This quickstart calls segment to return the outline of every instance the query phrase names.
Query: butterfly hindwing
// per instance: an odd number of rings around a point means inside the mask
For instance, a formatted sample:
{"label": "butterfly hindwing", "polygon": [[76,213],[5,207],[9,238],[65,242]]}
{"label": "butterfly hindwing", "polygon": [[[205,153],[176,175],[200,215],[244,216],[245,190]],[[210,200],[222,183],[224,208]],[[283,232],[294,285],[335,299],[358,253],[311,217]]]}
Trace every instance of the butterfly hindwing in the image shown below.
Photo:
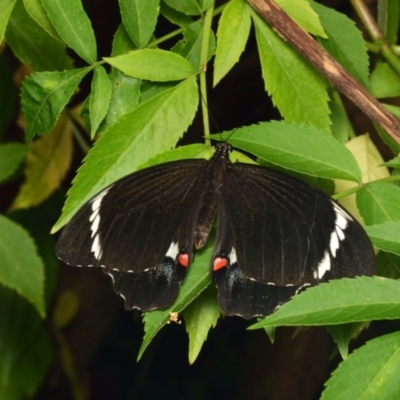
{"label": "butterfly hindwing", "polygon": [[[277,306],[289,300],[296,292],[298,288],[293,286],[284,286],[282,287],[269,284],[263,284],[245,276],[238,265],[235,245],[233,239],[231,224],[229,217],[223,205],[221,203],[219,207],[217,230],[211,266],[211,273],[212,279],[218,289],[218,302],[219,306],[224,313],[228,315],[238,315],[247,319],[257,316],[264,316],[273,312]],[[226,266],[214,271],[216,260],[222,260],[226,262]]]}
{"label": "butterfly hindwing", "polygon": [[185,277],[186,272],[186,268],[171,257],[166,256],[158,267],[139,273],[122,272],[111,270],[103,269],[103,272],[109,275],[112,279],[114,291],[124,299],[125,303],[125,307],[128,311],[136,307],[144,312],[156,309],[169,307],[173,303],[179,292],[180,285]]}

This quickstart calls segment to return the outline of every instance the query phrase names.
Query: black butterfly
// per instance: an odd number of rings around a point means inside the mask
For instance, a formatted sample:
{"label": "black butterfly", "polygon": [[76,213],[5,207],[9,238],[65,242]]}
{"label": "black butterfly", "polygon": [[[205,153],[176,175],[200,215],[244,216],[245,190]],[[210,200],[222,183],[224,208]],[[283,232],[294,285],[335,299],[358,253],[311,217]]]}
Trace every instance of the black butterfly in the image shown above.
{"label": "black butterfly", "polygon": [[187,269],[193,258],[193,247],[200,249],[206,244],[217,210],[218,219],[214,249],[211,261],[211,278],[218,288],[218,304],[227,315],[238,315],[248,318],[267,315],[301,289],[333,278],[352,277],[359,275],[372,275],[375,271],[375,259],[372,245],[360,224],[346,211],[326,194],[310,185],[283,173],[260,166],[229,162],[231,147],[228,143],[218,143],[215,154],[209,161],[196,159],[170,162],[142,170],[127,176],[110,185],[85,204],[64,229],[58,242],[56,252],[61,260],[71,265],[103,267],[105,272],[112,277],[115,291],[124,297],[126,309],[138,308],[144,311],[168,307],[174,302]]}

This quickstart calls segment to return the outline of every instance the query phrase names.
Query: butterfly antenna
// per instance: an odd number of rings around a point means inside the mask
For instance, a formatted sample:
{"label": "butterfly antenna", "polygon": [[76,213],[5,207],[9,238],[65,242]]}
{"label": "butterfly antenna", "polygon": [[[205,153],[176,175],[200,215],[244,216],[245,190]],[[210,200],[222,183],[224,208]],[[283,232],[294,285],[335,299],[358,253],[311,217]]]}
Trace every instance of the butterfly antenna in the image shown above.
{"label": "butterfly antenna", "polygon": [[[255,112],[245,119],[245,121],[240,125],[242,126],[246,124],[248,122],[263,109],[268,105],[268,101],[265,102],[265,103],[258,108]],[[226,140],[227,142],[231,136],[240,128],[238,127],[237,127],[230,133]]]}
{"label": "butterfly antenna", "polygon": [[215,126],[215,127],[218,133],[219,132],[220,134],[220,130],[216,121],[213,115],[210,111],[208,108],[208,110],[209,116]]}
{"label": "butterfly antenna", "polygon": [[[216,121],[207,104],[201,92],[202,91],[199,92],[204,105],[206,106],[209,117],[212,121],[217,131],[220,135],[222,140],[221,132]],[[244,125],[249,121],[263,109],[268,105],[268,101],[267,101],[262,105],[252,114],[244,120],[244,122],[240,125]],[[240,128],[238,127],[233,130],[230,134],[226,140],[226,141]]]}
{"label": "butterfly antenna", "polygon": [[212,121],[218,133],[219,132],[220,132],[218,125],[206,102],[200,90],[199,92],[203,103],[207,109],[207,112],[209,117]]}

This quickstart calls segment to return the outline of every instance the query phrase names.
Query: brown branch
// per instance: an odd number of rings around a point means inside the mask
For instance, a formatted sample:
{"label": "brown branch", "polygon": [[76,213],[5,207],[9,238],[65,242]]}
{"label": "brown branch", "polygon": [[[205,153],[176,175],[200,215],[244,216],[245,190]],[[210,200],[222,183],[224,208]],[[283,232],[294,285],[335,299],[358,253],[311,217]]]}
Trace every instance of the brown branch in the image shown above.
{"label": "brown branch", "polygon": [[272,0],[247,0],[248,2],[271,27],[306,59],[342,93],[358,106],[368,117],[380,126],[395,140],[400,144],[400,121],[382,107],[380,103],[368,93],[368,91],[353,78],[323,47],[301,28]]}

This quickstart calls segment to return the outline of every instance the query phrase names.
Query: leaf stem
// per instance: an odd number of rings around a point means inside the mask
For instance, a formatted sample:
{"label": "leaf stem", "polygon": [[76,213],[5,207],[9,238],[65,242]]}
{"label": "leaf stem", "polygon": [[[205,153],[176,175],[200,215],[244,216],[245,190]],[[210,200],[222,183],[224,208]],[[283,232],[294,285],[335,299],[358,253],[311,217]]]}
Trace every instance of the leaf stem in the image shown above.
{"label": "leaf stem", "polygon": [[184,28],[180,28],[178,29],[173,31],[149,43],[146,47],[151,48],[155,47],[159,44],[180,34],[186,29]]}
{"label": "leaf stem", "polygon": [[[337,200],[355,193],[361,188],[365,186],[367,184],[362,184],[356,186],[352,188],[338,193],[332,196],[333,199]],[[387,183],[398,181],[400,181],[400,174],[395,174],[397,175],[392,175],[388,177],[369,182],[368,183],[382,182]]]}
{"label": "leaf stem", "polygon": [[[152,48],[157,46],[157,45],[162,43],[182,33],[183,33],[186,28],[184,27],[175,30],[149,43],[146,47]],[[229,3],[225,3],[217,8],[213,11],[213,16],[220,14],[227,5]]]}
{"label": "leaf stem", "polygon": [[[200,87],[201,101],[202,113],[203,121],[204,133],[206,137],[210,135],[210,131],[208,114],[207,95],[206,79],[207,63],[208,55],[209,43],[211,32],[211,25],[213,16],[214,6],[214,2],[210,8],[206,11],[204,19],[200,58],[200,67],[201,71],[200,76]],[[210,147],[210,139],[205,138],[205,143]]]}
{"label": "leaf stem", "polygon": [[73,118],[71,118],[71,125],[73,134],[79,146],[85,155],[86,154],[90,151],[91,146],[87,144],[87,143],[82,136],[81,132],[77,128],[75,122]]}

